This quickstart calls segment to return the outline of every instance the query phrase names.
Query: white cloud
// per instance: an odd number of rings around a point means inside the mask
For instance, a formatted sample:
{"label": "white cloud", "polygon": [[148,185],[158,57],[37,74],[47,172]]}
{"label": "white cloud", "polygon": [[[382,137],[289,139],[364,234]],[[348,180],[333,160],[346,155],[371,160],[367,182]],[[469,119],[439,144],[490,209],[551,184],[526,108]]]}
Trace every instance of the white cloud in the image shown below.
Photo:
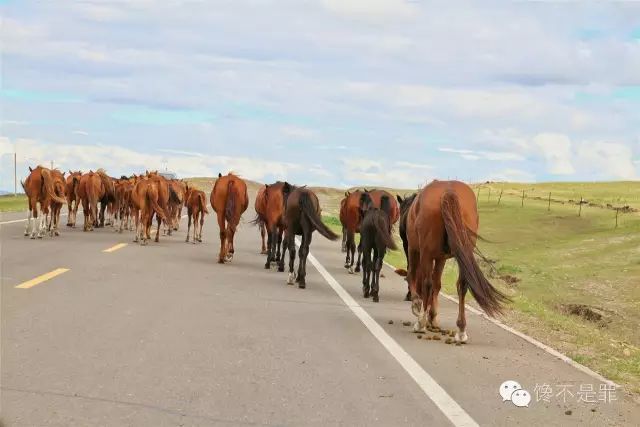
{"label": "white cloud", "polygon": [[301,139],[310,139],[316,135],[316,131],[312,129],[298,126],[289,125],[280,127],[282,133],[287,136],[292,138]]}
{"label": "white cloud", "polygon": [[557,175],[572,175],[575,171],[572,160],[572,145],[571,141],[566,135],[553,133],[542,133],[537,135],[533,138],[533,142],[541,151],[547,163],[548,172]]}
{"label": "white cloud", "polygon": [[535,180],[535,176],[533,174],[523,170],[515,169],[506,169],[492,173],[485,179],[482,181],[494,181],[517,182],[532,182]]}
{"label": "white cloud", "polygon": [[477,151],[466,149],[458,149],[446,147],[440,147],[437,151],[449,153],[458,154],[463,158],[467,160],[476,160],[483,159],[495,161],[524,161],[525,159],[523,156],[517,153],[496,151]]}
{"label": "white cloud", "polygon": [[76,130],[72,131],[72,133],[77,135],[88,136],[89,134],[88,132],[81,130]]}
{"label": "white cloud", "polygon": [[428,180],[432,178],[431,174],[420,175],[414,168],[409,168],[404,165],[393,164],[393,166],[374,160],[360,158],[358,159],[343,159],[343,182],[347,182],[350,186],[373,185],[398,188],[417,188],[422,186]]}
{"label": "white cloud", "polygon": [[592,174],[604,179],[636,179],[638,176],[633,160],[633,155],[632,151],[629,147],[622,144],[602,142],[583,142],[578,151],[578,156],[581,163]]}
{"label": "white cloud", "polygon": [[331,12],[339,15],[354,18],[369,19],[373,18],[382,19],[387,19],[396,17],[403,18],[407,18],[412,16],[418,11],[412,4],[404,0],[323,0],[322,3],[325,8]]}

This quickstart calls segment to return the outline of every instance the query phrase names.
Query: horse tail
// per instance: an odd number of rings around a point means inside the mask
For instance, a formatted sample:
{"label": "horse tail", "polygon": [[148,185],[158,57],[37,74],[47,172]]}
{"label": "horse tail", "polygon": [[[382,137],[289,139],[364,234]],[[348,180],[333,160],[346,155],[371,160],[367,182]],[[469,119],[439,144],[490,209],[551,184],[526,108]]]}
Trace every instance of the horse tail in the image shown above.
{"label": "horse tail", "polygon": [[302,212],[312,224],[319,233],[325,237],[330,240],[336,240],[340,237],[327,227],[322,221],[319,213],[316,208],[313,204],[310,195],[307,191],[303,191],[301,194],[298,202],[300,209]]}
{"label": "horse tail", "polygon": [[208,214],[209,212],[206,205],[206,198],[204,193],[203,192],[199,192],[201,193],[198,193],[198,203],[199,201],[200,208],[203,213],[204,214]]}
{"label": "horse tail", "polygon": [[256,213],[256,217],[252,220],[249,223],[255,226],[261,226],[265,225],[265,221],[261,214]]}
{"label": "horse tail", "polygon": [[43,168],[41,171],[44,186],[47,194],[53,202],[62,204],[66,203],[66,199],[62,197],[57,195],[55,191],[54,179],[51,175],[51,171]]}
{"label": "horse tail", "polygon": [[373,220],[373,224],[376,230],[376,234],[380,237],[386,248],[393,250],[397,250],[397,247],[390,231],[388,215],[382,212],[376,212]]}
{"label": "horse tail", "polygon": [[27,194],[28,196],[24,181],[20,180],[20,183],[26,195]]}
{"label": "horse tail", "polygon": [[458,263],[461,279],[469,288],[473,296],[482,309],[491,317],[501,313],[503,304],[511,300],[507,296],[498,290],[486,279],[474,257],[474,245],[469,237],[469,232],[463,221],[458,197],[452,190],[447,190],[441,200],[441,211],[446,232],[448,245],[452,254]]}
{"label": "horse tail", "polygon": [[167,217],[163,209],[159,206],[158,202],[157,191],[156,193],[156,197],[151,197],[150,192],[152,190],[152,186],[148,187],[145,193],[145,197],[146,197],[148,203],[158,216],[161,220],[166,222],[167,221]]}
{"label": "horse tail", "polygon": [[105,189],[105,195],[103,200],[107,202],[115,202],[115,187],[110,177],[100,168],[96,173],[97,173]]}
{"label": "horse tail", "polygon": [[225,206],[225,217],[226,221],[231,222],[236,208],[236,201],[235,186],[234,181],[230,178],[227,188],[227,194]]}
{"label": "horse tail", "polygon": [[170,182],[169,184],[168,182],[169,196],[169,202],[178,205],[181,203],[180,197],[174,189]]}

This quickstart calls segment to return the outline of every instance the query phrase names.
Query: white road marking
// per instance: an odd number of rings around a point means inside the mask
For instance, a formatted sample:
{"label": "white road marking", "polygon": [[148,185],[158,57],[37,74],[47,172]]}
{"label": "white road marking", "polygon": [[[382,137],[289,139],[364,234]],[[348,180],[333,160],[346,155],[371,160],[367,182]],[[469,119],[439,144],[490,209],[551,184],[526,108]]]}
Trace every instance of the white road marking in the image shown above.
{"label": "white road marking", "polygon": [[[357,302],[351,296],[330,274],[313,255],[309,252],[308,259],[342,300],[373,335],[387,350],[405,370],[451,422],[456,426],[478,426],[477,422],[420,366]],[[297,237],[296,242],[299,246],[299,241]]]}
{"label": "white road marking", "polygon": [[[0,222],[0,225],[16,223],[20,222],[24,222],[27,221],[27,218],[23,219],[13,220]],[[63,216],[67,216],[67,213],[61,213],[61,217]]]}
{"label": "white road marking", "polygon": [[[579,363],[558,351],[535,339],[487,315],[482,311],[465,303],[465,308],[471,312],[485,319],[506,331],[507,331],[517,336],[535,346],[543,350],[549,354],[563,361],[584,373],[600,381],[616,388],[620,388],[621,386],[597,373],[589,368]],[[458,298],[447,294],[442,291],[439,293],[446,299],[458,305]],[[391,269],[395,271],[395,267],[385,261],[384,264]]]}

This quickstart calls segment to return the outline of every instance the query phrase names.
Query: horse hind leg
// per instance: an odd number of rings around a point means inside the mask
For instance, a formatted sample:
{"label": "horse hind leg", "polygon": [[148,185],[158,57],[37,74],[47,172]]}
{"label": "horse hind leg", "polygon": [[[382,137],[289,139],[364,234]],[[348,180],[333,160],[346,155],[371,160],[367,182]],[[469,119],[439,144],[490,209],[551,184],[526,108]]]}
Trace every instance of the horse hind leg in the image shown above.
{"label": "horse hind leg", "polygon": [[373,302],[379,302],[379,283],[382,266],[385,252],[385,248],[379,248],[374,251],[373,277],[372,280],[372,289],[371,294]]}
{"label": "horse hind leg", "polygon": [[439,304],[438,300],[439,294],[441,287],[441,279],[445,264],[446,261],[443,259],[436,259],[431,282],[431,291],[428,317],[429,324],[435,328],[439,328],[439,324],[437,316]]}
{"label": "horse hind leg", "polygon": [[289,273],[287,283],[289,285],[294,285],[296,278],[294,271],[294,266],[296,253],[295,240],[295,236],[291,234],[287,233],[286,240],[289,252]]}
{"label": "horse hind leg", "polygon": [[459,277],[456,285],[459,298],[458,316],[457,323],[458,330],[455,335],[454,339],[456,342],[465,343],[468,341],[468,335],[466,332],[465,300],[467,289],[467,285],[462,278]]}

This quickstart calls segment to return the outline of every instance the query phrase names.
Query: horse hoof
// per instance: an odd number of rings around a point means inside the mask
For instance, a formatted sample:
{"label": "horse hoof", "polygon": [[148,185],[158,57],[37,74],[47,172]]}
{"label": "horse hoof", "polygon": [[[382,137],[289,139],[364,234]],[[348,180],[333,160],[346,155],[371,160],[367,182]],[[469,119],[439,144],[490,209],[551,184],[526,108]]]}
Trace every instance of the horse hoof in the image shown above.
{"label": "horse hoof", "polygon": [[411,294],[412,293],[408,292],[405,297],[404,300],[405,301],[411,301]]}
{"label": "horse hoof", "polygon": [[348,273],[350,274],[354,274],[354,271],[352,267],[349,267],[348,269]]}
{"label": "horse hoof", "polygon": [[344,265],[344,269],[345,268],[349,269],[350,268],[350,264],[349,263],[345,263]]}
{"label": "horse hoof", "polygon": [[379,301],[379,296],[376,294],[372,296],[372,301],[376,303],[380,302]]}
{"label": "horse hoof", "polygon": [[413,328],[414,333],[418,333],[425,332],[427,331],[426,327],[421,325],[419,320],[418,320],[414,323]]}
{"label": "horse hoof", "polygon": [[264,267],[264,269],[265,269],[269,270],[271,266],[270,265],[269,263],[266,263]]}
{"label": "horse hoof", "polygon": [[360,267],[356,267],[355,270],[356,273],[359,273],[360,271]]}
{"label": "horse hoof", "polygon": [[285,271],[284,266],[278,266],[278,272],[283,272]]}
{"label": "horse hoof", "polygon": [[219,258],[218,263],[220,264],[224,264],[224,260],[223,258]]}
{"label": "horse hoof", "polygon": [[289,273],[287,283],[289,285],[293,285],[295,282],[295,274],[293,273]]}
{"label": "horse hoof", "polygon": [[365,298],[369,298],[370,294],[369,296],[369,291],[365,290],[363,292],[363,297]]}
{"label": "horse hoof", "polygon": [[299,289],[304,289],[306,288],[306,284],[303,282],[299,282],[298,285]]}
{"label": "horse hoof", "polygon": [[454,339],[457,344],[458,342],[463,344],[467,343],[468,339],[468,336],[466,332],[462,332],[461,334],[458,330],[458,332],[456,332]]}

